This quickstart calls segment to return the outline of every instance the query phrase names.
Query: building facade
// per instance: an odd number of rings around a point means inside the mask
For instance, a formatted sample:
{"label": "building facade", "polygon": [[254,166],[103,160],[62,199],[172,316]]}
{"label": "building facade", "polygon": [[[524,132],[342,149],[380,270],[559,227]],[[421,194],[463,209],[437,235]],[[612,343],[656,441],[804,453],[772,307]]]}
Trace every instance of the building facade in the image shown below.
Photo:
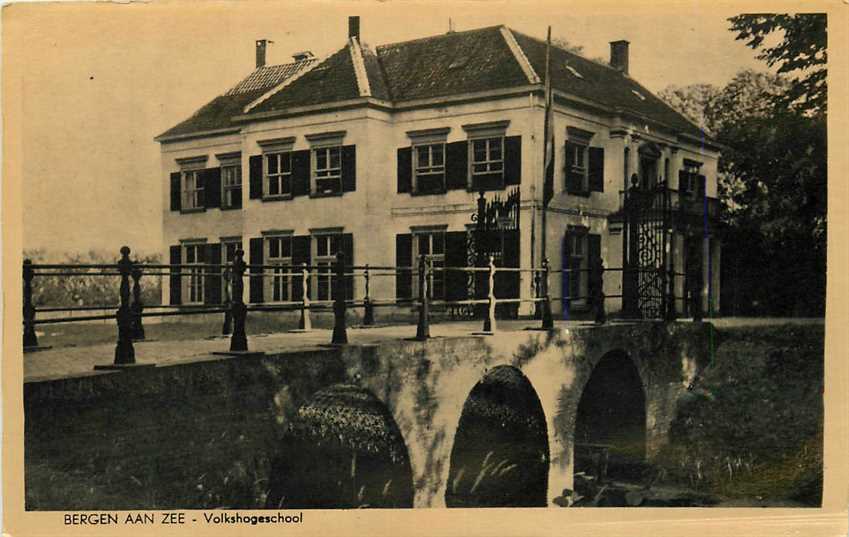
{"label": "building facade", "polygon": [[[501,233],[496,264],[530,269],[549,259],[552,268],[586,268],[593,255],[601,255],[607,267],[620,267],[629,255],[623,215],[623,193],[634,180],[645,186],[665,181],[675,213],[688,216],[670,224],[665,262],[676,271],[675,290],[678,313],[687,314],[686,293],[695,293],[693,271],[701,270],[703,305],[718,312],[720,243],[715,234],[718,147],[698,128],[628,76],[628,42],[611,43],[611,66],[594,62],[552,46],[550,55],[555,153],[553,194],[543,216],[543,176],[545,43],[500,25],[370,48],[360,41],[358,18],[350,18],[347,44],[324,59],[300,52],[289,65],[265,66],[265,41],[257,41],[257,68],[244,80],[156,139],[161,144],[164,212],[163,233],[170,263],[228,263],[239,246],[245,250],[249,264],[281,265],[248,282],[250,303],[301,300],[301,281],[286,276],[286,267],[303,263],[327,268],[338,250],[354,265],[410,266],[420,253],[430,255],[436,267],[473,265],[469,233],[480,192],[488,199],[515,200],[513,225]],[[173,278],[164,298],[174,305],[221,302],[221,278],[205,278],[199,269],[189,277]],[[580,298],[553,303],[555,313],[566,315],[586,307],[588,275],[550,278],[551,295]],[[370,296],[384,299],[414,297],[416,282],[405,276],[372,279]],[[465,277],[445,273],[431,283],[435,299],[466,298],[470,289]],[[530,299],[536,291],[531,273],[524,272],[495,292]],[[622,309],[623,273],[612,271],[605,278],[608,311]],[[332,299],[328,277],[320,271],[310,281],[310,299]],[[533,304],[525,301],[508,314],[531,314]],[[362,297],[363,280],[351,280],[348,291]]]}

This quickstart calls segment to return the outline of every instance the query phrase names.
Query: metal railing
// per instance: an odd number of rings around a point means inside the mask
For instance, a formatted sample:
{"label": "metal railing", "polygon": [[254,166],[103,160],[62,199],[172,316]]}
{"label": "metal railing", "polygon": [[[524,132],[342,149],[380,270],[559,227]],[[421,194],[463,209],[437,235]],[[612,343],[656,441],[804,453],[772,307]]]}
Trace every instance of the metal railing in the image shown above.
{"label": "metal railing", "polygon": [[[427,340],[430,336],[430,319],[432,306],[484,306],[483,335],[497,332],[496,304],[535,304],[537,318],[541,320],[540,329],[549,330],[554,326],[551,308],[552,301],[561,301],[567,313],[574,301],[585,301],[597,325],[607,323],[606,299],[623,298],[623,294],[604,294],[604,276],[606,272],[650,271],[660,274],[662,269],[643,269],[605,268],[601,257],[590,260],[588,268],[552,270],[547,259],[537,268],[498,267],[491,255],[486,266],[466,267],[434,267],[431,256],[419,255],[417,266],[346,265],[343,253],[338,253],[332,264],[289,266],[245,263],[243,250],[237,250],[232,264],[156,264],[135,262],[130,259],[130,248],[121,248],[121,259],[115,264],[34,264],[28,259],[23,264],[23,344],[25,351],[39,348],[35,325],[116,319],[118,330],[114,368],[136,364],[133,342],[145,339],[144,318],[223,313],[225,317],[221,334],[230,335],[229,353],[247,353],[248,347],[245,326],[248,311],[296,311],[300,312],[299,331],[312,330],[311,312],[332,310],[334,315],[331,344],[347,344],[346,311],[357,307],[363,310],[362,325],[373,326],[375,307],[414,305],[418,311],[416,340]],[[37,312],[82,312],[110,308],[106,306],[35,307],[33,300],[33,280],[38,276],[120,276],[118,308],[114,315],[87,315],[65,318],[36,319]],[[144,276],[198,277],[199,273],[191,271],[201,271],[200,278],[218,278],[230,284],[224,286],[223,303],[212,305],[157,305],[154,311],[146,311],[142,299],[141,281]],[[298,300],[258,303],[244,303],[245,279],[269,277],[299,279],[300,296]],[[461,299],[435,299],[430,288],[436,272],[486,275],[482,289],[475,292],[477,296]],[[417,277],[417,297],[378,299],[372,296],[371,283],[375,277]],[[531,273],[535,297],[496,297],[495,278],[498,273]],[[569,275],[587,273],[586,296],[569,296],[569,285],[565,285],[560,297],[551,296],[549,279],[553,273]],[[675,296],[675,279],[685,275],[668,269],[665,275],[669,291],[663,316],[667,321],[676,318],[676,302],[687,298]],[[315,278],[327,278],[329,295],[323,300],[312,300],[309,290]],[[358,300],[346,291],[355,277],[364,279],[364,295]],[[694,320],[701,320],[701,293],[694,293],[691,301]]]}

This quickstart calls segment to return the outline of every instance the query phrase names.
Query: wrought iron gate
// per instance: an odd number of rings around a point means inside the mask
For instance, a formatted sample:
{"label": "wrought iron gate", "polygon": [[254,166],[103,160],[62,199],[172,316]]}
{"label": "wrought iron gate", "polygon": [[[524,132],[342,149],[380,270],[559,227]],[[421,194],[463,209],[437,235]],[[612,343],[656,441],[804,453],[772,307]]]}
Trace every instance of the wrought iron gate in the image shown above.
{"label": "wrought iron gate", "polygon": [[669,274],[670,231],[671,221],[670,193],[664,180],[653,184],[641,184],[634,175],[632,179],[632,184],[625,194],[624,204],[626,217],[623,244],[623,315],[627,317],[648,319],[665,317],[671,302]]}

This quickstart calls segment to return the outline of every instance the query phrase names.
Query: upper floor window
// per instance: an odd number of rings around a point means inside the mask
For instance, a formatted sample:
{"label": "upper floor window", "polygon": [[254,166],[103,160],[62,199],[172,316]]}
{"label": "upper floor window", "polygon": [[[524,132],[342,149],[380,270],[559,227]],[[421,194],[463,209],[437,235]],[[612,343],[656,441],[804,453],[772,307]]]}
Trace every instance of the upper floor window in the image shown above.
{"label": "upper floor window", "polygon": [[290,234],[283,236],[270,236],[265,239],[267,251],[267,265],[275,265],[270,271],[270,277],[268,283],[270,290],[269,296],[273,302],[289,301],[291,296],[291,289],[292,279],[290,274],[292,266],[292,238]]}
{"label": "upper floor window", "polygon": [[504,136],[471,139],[471,172],[473,189],[503,188],[504,154]]}
{"label": "upper floor window", "polygon": [[241,164],[232,164],[230,165],[222,165],[221,169],[222,181],[222,208],[232,208],[241,207],[242,181]]}
{"label": "upper floor window", "polygon": [[185,210],[204,208],[204,184],[200,176],[200,170],[186,170],[182,172],[182,209]]}
{"label": "upper floor window", "polygon": [[567,182],[568,190],[575,192],[585,192],[589,191],[588,161],[588,146],[584,143],[576,142],[566,143],[566,154],[565,152],[567,175]]}
{"label": "upper floor window", "polygon": [[265,172],[264,197],[270,197],[292,196],[292,188],[292,153],[288,151],[284,152],[270,153],[265,154]]}
{"label": "upper floor window", "polygon": [[415,183],[414,188],[416,193],[428,194],[435,193],[440,193],[445,191],[445,142],[419,145],[414,147],[415,155]]}
{"label": "upper floor window", "polygon": [[320,195],[336,194],[342,192],[342,150],[341,146],[325,147],[315,148],[312,150],[313,160],[313,193]]}

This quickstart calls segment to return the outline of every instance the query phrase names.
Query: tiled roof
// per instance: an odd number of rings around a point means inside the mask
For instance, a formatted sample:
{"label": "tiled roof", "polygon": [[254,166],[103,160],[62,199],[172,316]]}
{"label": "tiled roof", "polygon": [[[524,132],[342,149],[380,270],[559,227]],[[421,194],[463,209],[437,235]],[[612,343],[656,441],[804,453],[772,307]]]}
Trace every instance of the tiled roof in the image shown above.
{"label": "tiled roof", "polygon": [[[379,46],[374,51],[365,45],[360,46],[371,97],[394,102],[441,97],[488,90],[514,88],[532,84],[533,73],[527,63],[540,79],[545,73],[545,42],[501,26],[495,26]],[[349,43],[323,61],[312,59],[291,64],[260,68],[223,95],[204,106],[190,118],[164,133],[162,137],[237,126],[231,118],[244,114],[246,105],[254,103],[248,114],[283,110],[293,107],[330,103],[360,98],[354,63],[353,44]],[[593,61],[554,46],[551,51],[552,84],[555,89],[613,110],[631,113],[698,137],[706,137],[704,132],[630,77],[607,65]],[[292,81],[257,104],[253,102],[291,77]]]}

